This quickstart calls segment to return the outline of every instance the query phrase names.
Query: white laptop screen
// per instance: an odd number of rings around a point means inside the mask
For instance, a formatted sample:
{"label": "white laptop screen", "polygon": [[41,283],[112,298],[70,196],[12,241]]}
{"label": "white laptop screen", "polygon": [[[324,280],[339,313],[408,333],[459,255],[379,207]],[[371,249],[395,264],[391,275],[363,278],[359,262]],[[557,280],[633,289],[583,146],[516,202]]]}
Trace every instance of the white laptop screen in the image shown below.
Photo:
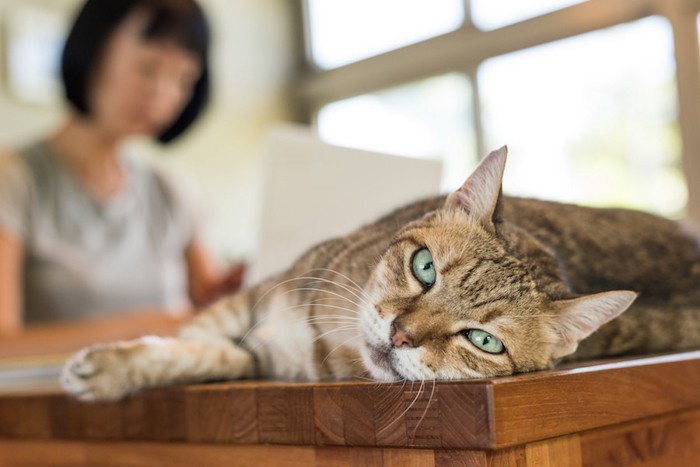
{"label": "white laptop screen", "polygon": [[266,138],[262,210],[257,234],[258,244],[257,252],[252,260],[247,282],[254,283],[272,274],[286,269],[307,249],[317,243],[349,232],[415,200],[435,195],[439,192],[442,166],[439,160],[415,159],[334,146],[321,142],[306,127],[282,126],[271,129]]}

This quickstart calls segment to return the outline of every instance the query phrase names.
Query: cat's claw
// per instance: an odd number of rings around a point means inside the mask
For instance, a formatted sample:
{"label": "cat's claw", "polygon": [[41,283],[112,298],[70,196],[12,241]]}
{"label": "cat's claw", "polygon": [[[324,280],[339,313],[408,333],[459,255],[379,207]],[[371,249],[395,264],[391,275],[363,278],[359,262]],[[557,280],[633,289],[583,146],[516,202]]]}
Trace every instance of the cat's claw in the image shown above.
{"label": "cat's claw", "polygon": [[126,374],[124,374],[122,358],[118,349],[107,346],[97,346],[83,349],[71,357],[65,364],[60,376],[60,384],[66,391],[80,400],[87,401],[100,401],[117,400],[122,398],[131,392]]}
{"label": "cat's claw", "polygon": [[70,367],[70,372],[71,374],[83,379],[92,376],[96,374],[98,369],[92,360],[89,355],[83,355],[82,358],[76,358]]}

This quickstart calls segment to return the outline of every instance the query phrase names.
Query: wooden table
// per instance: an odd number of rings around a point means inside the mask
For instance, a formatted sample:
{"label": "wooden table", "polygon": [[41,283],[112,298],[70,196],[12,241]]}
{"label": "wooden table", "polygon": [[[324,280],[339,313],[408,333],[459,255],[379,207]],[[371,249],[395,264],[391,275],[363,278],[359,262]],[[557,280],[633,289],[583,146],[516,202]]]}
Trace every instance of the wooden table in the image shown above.
{"label": "wooden table", "polygon": [[0,466],[163,466],[298,465],[394,465],[555,466],[670,465],[677,467],[700,465],[700,352],[688,352],[508,377],[460,382],[381,384],[351,382],[315,384],[244,381],[153,390],[119,403],[84,404],[55,391],[0,396]]}

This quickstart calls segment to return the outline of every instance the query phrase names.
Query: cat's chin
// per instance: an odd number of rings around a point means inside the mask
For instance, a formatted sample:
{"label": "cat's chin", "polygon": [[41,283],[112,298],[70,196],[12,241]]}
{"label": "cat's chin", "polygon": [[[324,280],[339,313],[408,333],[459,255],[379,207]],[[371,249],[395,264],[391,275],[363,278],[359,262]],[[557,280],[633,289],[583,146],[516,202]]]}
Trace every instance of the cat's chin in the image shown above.
{"label": "cat's chin", "polygon": [[396,371],[390,364],[388,353],[382,351],[382,350],[366,344],[362,349],[362,356],[364,364],[372,377],[379,381],[384,381],[388,382],[404,380],[405,378]]}

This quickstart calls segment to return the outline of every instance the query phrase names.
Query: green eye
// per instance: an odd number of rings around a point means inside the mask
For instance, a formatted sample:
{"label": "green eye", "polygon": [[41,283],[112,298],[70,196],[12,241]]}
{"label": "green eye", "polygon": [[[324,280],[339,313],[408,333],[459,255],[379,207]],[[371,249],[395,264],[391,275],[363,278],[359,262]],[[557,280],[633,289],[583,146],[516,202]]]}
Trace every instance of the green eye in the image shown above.
{"label": "green eye", "polygon": [[470,342],[482,351],[493,354],[499,354],[504,352],[505,348],[502,342],[496,337],[482,330],[476,329],[472,329],[465,332],[465,335]]}
{"label": "green eye", "polygon": [[436,277],[436,273],[434,268],[432,255],[427,248],[421,248],[413,254],[412,265],[412,272],[415,277],[424,287],[429,288],[435,283]]}

